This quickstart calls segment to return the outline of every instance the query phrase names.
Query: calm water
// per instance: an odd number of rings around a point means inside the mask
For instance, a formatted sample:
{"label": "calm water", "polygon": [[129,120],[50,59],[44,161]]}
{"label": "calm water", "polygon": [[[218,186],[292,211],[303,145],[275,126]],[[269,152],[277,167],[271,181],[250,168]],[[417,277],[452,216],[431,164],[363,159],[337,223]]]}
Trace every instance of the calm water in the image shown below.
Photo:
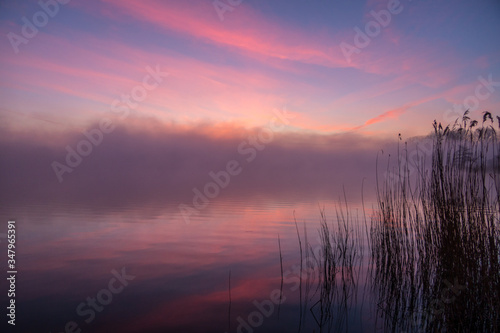
{"label": "calm water", "polygon": [[[302,234],[307,227],[309,241],[313,246],[318,243],[319,207],[324,206],[328,218],[333,222],[335,214],[335,198],[307,201],[257,198],[249,200],[223,199],[214,201],[187,225],[180,216],[177,203],[116,206],[106,204],[78,205],[46,203],[38,205],[12,204],[2,213],[1,232],[6,233],[7,219],[16,219],[17,233],[16,332],[93,332],[298,332],[300,320],[301,332],[320,332],[316,322],[318,294],[312,288],[307,296],[299,286],[300,256],[294,217],[294,211]],[[342,328],[354,332],[374,331],[375,316],[368,296],[359,295],[351,300]],[[278,308],[281,274],[278,235],[280,239],[284,275],[282,304]],[[350,203],[352,211],[361,213],[359,204]],[[2,267],[6,267],[6,258],[2,255]],[[1,238],[2,249],[5,245],[5,238]],[[364,283],[361,276],[359,286]]]}

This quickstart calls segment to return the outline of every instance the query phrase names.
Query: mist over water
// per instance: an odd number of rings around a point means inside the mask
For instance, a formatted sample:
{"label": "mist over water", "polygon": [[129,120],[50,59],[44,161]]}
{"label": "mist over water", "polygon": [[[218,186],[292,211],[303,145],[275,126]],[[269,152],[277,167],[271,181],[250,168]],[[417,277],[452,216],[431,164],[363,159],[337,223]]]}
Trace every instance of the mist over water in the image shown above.
{"label": "mist over water", "polygon": [[[351,208],[362,217],[361,196],[363,188],[368,211],[373,207],[375,150],[356,136],[322,137],[280,134],[262,150],[257,150],[254,160],[246,162],[247,155],[238,154],[238,146],[254,133],[250,131],[237,137],[215,138],[197,131],[181,132],[133,131],[127,128],[113,132],[60,183],[51,167],[54,160],[63,162],[68,150],[47,140],[32,141],[27,135],[6,135],[0,146],[1,162],[2,186],[2,219],[15,219],[18,227],[20,274],[18,280],[19,316],[34,318],[19,324],[21,331],[37,330],[62,331],[68,322],[74,322],[83,330],[95,332],[134,332],[141,328],[147,331],[224,332],[231,328],[232,333],[257,310],[256,304],[262,304],[270,312],[258,329],[261,333],[296,329],[301,300],[297,285],[299,256],[295,220],[309,231],[311,242],[317,244],[321,208],[334,220],[335,207],[346,192]],[[203,194],[205,184],[215,181],[208,173],[224,171],[229,160],[239,161],[242,172],[231,177],[229,184],[186,222],[179,208],[180,204],[192,206],[197,189]],[[120,293],[113,294],[110,303],[94,309],[87,298],[95,298],[114,276],[111,271],[123,269],[134,278]],[[284,272],[283,299],[278,320],[278,304],[269,302],[273,291],[280,290],[281,276],[278,234],[280,238]],[[66,136],[66,144],[75,146],[81,137],[76,133]],[[357,140],[358,150],[342,148],[345,140]],[[228,322],[229,282],[231,286],[230,327]],[[311,328],[318,324],[311,318],[304,325]],[[99,296],[107,303],[105,291]]]}
{"label": "mist over water", "polygon": [[[363,137],[351,134],[326,137],[281,133],[263,147],[247,145],[255,131],[242,132],[236,136],[215,137],[203,131],[146,131],[126,128],[117,130],[59,182],[51,163],[55,160],[63,161],[68,151],[48,140],[33,141],[28,135],[11,135],[1,141],[0,154],[7,157],[0,164],[3,186],[0,219],[17,221],[19,267],[18,288],[19,315],[34,319],[18,324],[22,333],[34,330],[63,331],[66,326],[94,332],[135,332],[139,330],[150,332],[291,332],[367,332],[403,329],[408,331],[449,326],[451,315],[465,311],[481,311],[482,300],[474,300],[484,287],[495,294],[495,255],[495,211],[490,209],[468,211],[470,221],[489,219],[490,225],[474,229],[461,219],[466,234],[455,233],[446,218],[437,226],[438,217],[429,215],[425,203],[442,202],[426,191],[425,168],[437,169],[434,136],[411,139],[408,145],[400,139],[366,143]],[[453,148],[443,161],[452,175],[469,174],[471,194],[484,177],[490,189],[496,181],[480,174],[498,168],[494,158],[486,154],[478,167],[479,150],[457,163],[464,150]],[[467,265],[480,261],[489,272],[485,278],[473,264],[467,274],[458,269],[453,255],[467,248]],[[477,261],[473,254],[489,236],[493,250],[476,252],[483,258]],[[462,322],[467,325],[492,325],[495,316],[486,313],[479,322]],[[66,135],[68,145],[78,146],[78,133]],[[452,147],[465,147],[455,139],[450,139]],[[455,214],[465,214],[458,204]],[[469,202],[478,203],[484,194]],[[247,153],[238,152],[238,147],[244,147]],[[434,184],[446,184],[447,178]],[[487,303],[494,310],[497,303]],[[474,232],[478,240],[469,239]],[[422,211],[426,219],[418,219]],[[451,180],[458,187],[462,182]],[[449,194],[463,193],[458,189]]]}

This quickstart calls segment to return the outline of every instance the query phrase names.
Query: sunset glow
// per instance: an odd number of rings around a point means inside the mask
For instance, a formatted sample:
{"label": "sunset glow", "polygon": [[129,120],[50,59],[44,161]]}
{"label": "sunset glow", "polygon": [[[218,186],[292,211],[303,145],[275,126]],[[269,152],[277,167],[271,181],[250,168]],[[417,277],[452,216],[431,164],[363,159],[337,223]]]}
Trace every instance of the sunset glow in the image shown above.
{"label": "sunset glow", "polygon": [[[132,110],[141,118],[153,117],[162,122],[188,125],[228,123],[249,128],[265,125],[273,109],[284,107],[298,116],[292,125],[294,129],[326,134],[353,131],[372,134],[393,135],[397,131],[412,135],[424,133],[434,119],[445,120],[444,113],[458,103],[462,112],[469,106],[478,111],[499,109],[499,51],[495,41],[500,28],[498,3],[491,1],[480,1],[471,9],[468,1],[448,2],[370,0],[345,3],[341,1],[312,3],[244,1],[232,10],[225,10],[220,21],[216,7],[209,1],[182,2],[174,1],[111,1],[76,1],[59,5],[58,12],[25,43],[2,39],[1,91],[3,124],[11,127],[28,118],[41,126],[50,126],[54,130],[85,127],[89,122],[112,113],[112,102],[131,91],[147,74],[146,67],[157,67],[170,75]],[[5,36],[13,32],[22,37],[24,16],[30,21],[41,8],[38,4],[4,2],[2,8],[0,31]],[[478,105],[463,100],[474,95],[479,76],[497,83],[491,85],[492,94]],[[349,45],[357,50],[346,54],[341,46]],[[361,38],[356,31],[366,31]]]}

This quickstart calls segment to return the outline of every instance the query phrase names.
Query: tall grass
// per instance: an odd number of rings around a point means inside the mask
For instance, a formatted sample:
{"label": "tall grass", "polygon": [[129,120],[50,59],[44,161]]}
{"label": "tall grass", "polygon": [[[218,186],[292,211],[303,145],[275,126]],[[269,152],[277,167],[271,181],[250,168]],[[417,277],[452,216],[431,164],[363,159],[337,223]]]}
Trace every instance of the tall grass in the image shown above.
{"label": "tall grass", "polygon": [[427,160],[426,156],[417,156],[417,171],[411,174],[408,164],[399,163],[387,173],[394,175],[381,182],[377,178],[377,192],[378,210],[371,222],[371,245],[372,259],[376,268],[374,272],[374,288],[379,298],[379,309],[384,318],[384,326],[389,331],[407,331],[500,332],[500,187],[500,147],[493,119],[490,113],[484,113],[482,124],[469,120],[467,111],[461,121],[446,127],[434,122],[433,145],[431,160]]}
{"label": "tall grass", "polygon": [[[328,223],[324,208],[320,210],[321,218],[319,233],[319,246],[315,251],[307,239],[306,229],[304,229],[305,241],[303,245],[297,226],[297,233],[299,237],[299,242],[301,261],[301,272],[304,271],[304,279],[305,289],[304,297],[302,297],[302,272],[300,276],[301,285],[299,289],[302,310],[310,300],[312,304],[309,308],[320,332],[350,332],[349,324],[355,314],[352,310],[357,305],[359,281],[363,255],[363,243],[360,239],[361,235],[358,222],[354,224],[347,208],[343,210],[340,204],[336,211],[336,225]],[[305,317],[305,312],[301,311],[299,331]],[[303,269],[304,256],[307,267]],[[316,286],[311,296],[309,292]]]}
{"label": "tall grass", "polygon": [[[467,111],[461,121],[445,127],[435,122],[432,135],[433,146],[429,156],[420,153],[415,156],[416,168],[410,169],[407,146],[398,149],[398,162],[394,168],[388,164],[386,175],[391,175],[382,180],[377,177],[377,207],[369,225],[365,218],[366,238],[359,220],[352,221],[345,197],[345,209],[338,205],[336,226],[328,223],[324,209],[320,211],[321,215],[319,252],[313,251],[304,228],[305,241],[303,245],[297,224],[296,225],[300,248],[300,295],[301,305],[299,333],[306,317],[307,302],[313,301],[309,309],[321,332],[349,332],[353,314],[352,309],[357,306],[361,265],[368,265],[368,285],[371,290],[377,318],[383,318],[376,326],[386,332],[500,332],[500,144],[495,123],[491,114],[485,111],[482,123],[469,119]],[[363,250],[366,244],[370,252],[369,262],[363,262]],[[302,298],[303,268],[305,273],[305,294]],[[313,285],[317,285],[314,294],[309,296]],[[307,268],[303,267],[304,255]]]}

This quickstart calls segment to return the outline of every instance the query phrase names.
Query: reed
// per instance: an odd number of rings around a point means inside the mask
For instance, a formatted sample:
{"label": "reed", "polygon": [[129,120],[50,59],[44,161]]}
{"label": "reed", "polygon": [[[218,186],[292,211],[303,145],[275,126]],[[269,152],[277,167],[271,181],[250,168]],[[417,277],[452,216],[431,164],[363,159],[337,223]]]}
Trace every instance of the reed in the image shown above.
{"label": "reed", "polygon": [[[407,163],[400,163],[387,173],[396,176],[387,178],[382,182],[377,179],[377,192],[378,210],[372,220],[370,238],[372,259],[375,265],[373,286],[378,296],[379,311],[384,316],[384,325],[387,331],[411,331],[496,332],[500,330],[500,190],[500,167],[499,163],[500,147],[492,115],[485,111],[482,123],[470,120],[466,111],[461,121],[446,127],[434,122],[433,145],[431,160],[426,162],[426,156],[417,156],[417,172],[411,174]],[[407,154],[406,148],[397,154]]]}
{"label": "reed", "polygon": [[[496,126],[500,127],[500,117],[496,125],[490,112],[485,112],[481,123],[469,119],[467,111],[460,121],[446,127],[434,122],[431,136],[433,144],[430,156],[416,152],[416,169],[410,170],[407,144],[398,146],[398,161],[394,167],[388,162],[386,173],[389,177],[379,180],[377,159],[377,208],[369,221],[365,218],[364,228],[358,219],[353,221],[344,193],[344,209],[340,199],[337,208],[336,225],[328,222],[324,209],[320,209],[319,251],[313,251],[304,228],[305,241],[303,242],[295,221],[300,250],[300,314],[299,333],[306,320],[305,309],[310,300],[314,304],[309,308],[320,332],[350,332],[349,323],[355,314],[352,310],[359,305],[358,290],[362,292],[362,304],[368,290],[376,313],[374,325],[386,332],[500,332],[500,147]],[[359,280],[363,265],[367,266],[367,280],[361,290]],[[363,250],[367,246],[370,252],[368,262],[363,260]],[[306,273],[304,298],[302,295],[303,268]],[[309,291],[314,283],[316,287],[314,294],[309,298]]]}
{"label": "reed", "polygon": [[[340,201],[336,213],[336,219],[334,223],[329,223],[324,209],[320,210],[321,219],[319,233],[319,251],[314,251],[306,241],[305,247],[306,263],[315,262],[314,267],[316,287],[316,291],[311,298],[317,301],[309,308],[320,332],[350,332],[349,323],[356,314],[353,310],[357,304],[359,280],[363,254],[363,243],[358,221],[353,222],[344,197],[346,206],[344,211]],[[310,284],[312,267],[308,267],[307,274],[306,286]]]}

